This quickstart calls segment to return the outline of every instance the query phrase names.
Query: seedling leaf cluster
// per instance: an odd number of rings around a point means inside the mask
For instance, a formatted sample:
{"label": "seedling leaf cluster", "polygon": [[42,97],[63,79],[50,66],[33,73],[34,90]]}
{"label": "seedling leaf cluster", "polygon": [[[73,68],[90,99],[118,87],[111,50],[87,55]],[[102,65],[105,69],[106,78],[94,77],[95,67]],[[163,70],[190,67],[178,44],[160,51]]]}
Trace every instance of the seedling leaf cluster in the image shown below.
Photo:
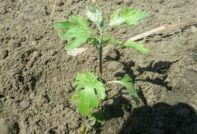
{"label": "seedling leaf cluster", "polygon": [[[61,39],[68,41],[64,49],[68,51],[76,49],[86,44],[90,44],[98,50],[99,77],[92,72],[82,73],[78,73],[74,82],[75,92],[71,99],[73,103],[77,105],[77,110],[84,116],[91,118],[93,117],[93,112],[99,108],[101,103],[106,97],[106,93],[105,84],[98,78],[101,78],[103,70],[102,71],[103,57],[103,49],[113,46],[114,47],[118,46],[123,47],[131,48],[136,50],[142,54],[148,54],[148,49],[144,47],[144,41],[134,42],[129,40],[125,41],[120,40],[113,37],[107,33],[108,29],[117,27],[121,25],[130,26],[136,25],[148,14],[145,12],[136,10],[132,8],[126,8],[115,10],[110,17],[110,20],[104,20],[102,11],[97,8],[90,6],[86,7],[86,13],[87,19],[81,16],[71,16],[66,20],[54,23],[54,27],[57,31]],[[108,84],[115,83],[119,84],[126,88],[135,102],[138,104],[140,101],[138,94],[138,91],[133,84],[132,78],[128,76],[130,75],[126,75],[120,80],[115,80],[108,82]],[[92,29],[90,26],[92,23],[96,25],[96,29]],[[90,20],[91,22],[87,21]]]}

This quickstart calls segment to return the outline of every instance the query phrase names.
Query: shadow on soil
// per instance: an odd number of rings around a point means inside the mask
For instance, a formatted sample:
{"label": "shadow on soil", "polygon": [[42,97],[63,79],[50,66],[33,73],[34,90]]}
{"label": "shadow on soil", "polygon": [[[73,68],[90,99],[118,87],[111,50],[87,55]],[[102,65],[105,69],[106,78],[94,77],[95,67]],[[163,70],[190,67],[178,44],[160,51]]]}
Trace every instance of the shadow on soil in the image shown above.
{"label": "shadow on soil", "polygon": [[124,122],[119,134],[197,134],[197,116],[195,111],[192,107],[187,104],[183,103],[180,103],[175,105],[171,105],[164,103],[158,103],[152,106],[144,106],[137,108],[133,109],[130,113],[130,115],[126,121]]}
{"label": "shadow on soil", "polygon": [[[143,102],[144,102],[144,106],[139,107],[132,109],[132,106],[130,102],[122,96],[122,92],[120,92],[118,96],[114,96],[112,104],[103,106],[102,112],[104,112],[105,120],[109,120],[113,118],[123,117],[126,111],[129,115],[128,118],[124,121],[120,130],[117,134],[197,134],[197,118],[196,111],[192,107],[185,103],[179,103],[175,105],[170,105],[162,102],[154,104],[153,106],[148,106],[148,105],[141,89],[139,89],[139,93]],[[131,61],[125,62],[127,63],[120,62],[123,66],[123,72],[118,73],[114,76],[119,77],[123,77],[126,73],[132,78],[134,83],[137,81],[146,81],[162,86],[166,87],[167,90],[172,90],[172,89],[165,80],[166,80],[168,71],[173,63],[177,62],[179,60],[171,62],[167,61],[162,61],[156,62],[152,61],[147,67],[137,67],[138,74],[136,76],[131,68],[135,66],[135,63]],[[139,74],[140,75],[144,75],[144,72],[148,72],[155,73],[161,77],[150,78],[145,76],[145,79],[138,79]]]}
{"label": "shadow on soil", "polygon": [[[139,65],[136,71],[138,72],[138,75],[135,75],[132,69],[133,66],[135,66],[135,63],[132,61],[124,62],[120,62],[123,66],[123,72],[120,72],[114,75],[117,77],[122,77],[126,74],[128,74],[132,79],[134,84],[137,81],[144,81],[149,82],[153,84],[159,85],[166,88],[168,90],[172,90],[172,89],[171,85],[170,87],[167,81],[166,83],[167,73],[173,63],[176,63],[178,60],[175,61],[171,61],[173,62],[167,61],[160,61],[156,62],[152,61],[148,66],[144,67],[140,67]],[[143,74],[143,73],[148,72],[155,73],[155,76],[157,77],[151,78]],[[141,75],[144,75],[145,78],[143,79],[138,79],[137,77]]]}
{"label": "shadow on soil", "polygon": [[[103,108],[92,115],[101,121],[105,121],[104,122],[111,119],[121,117],[125,116],[124,115],[124,113],[125,111],[130,112],[132,108],[131,102],[127,100],[127,99],[122,96],[123,95],[122,91],[124,90],[120,90],[118,94],[112,98],[108,98],[108,99],[112,99],[113,101],[113,103],[111,104],[106,104],[103,106],[101,107]],[[98,131],[96,132],[100,132],[99,128],[100,126],[100,122],[93,127],[98,128]]]}
{"label": "shadow on soil", "polygon": [[[127,118],[124,120],[121,128],[119,131],[114,133],[121,134],[197,134],[197,116],[196,112],[192,107],[185,103],[179,103],[175,105],[171,105],[161,102],[151,106],[145,105],[147,106],[142,106],[132,109],[132,106],[130,102],[126,99],[120,95],[118,95],[113,99],[113,103],[109,105],[104,105],[102,111],[104,116],[104,120],[106,121],[115,118],[124,117],[125,111],[128,115]],[[118,127],[115,125],[113,126],[109,126],[112,130],[113,128],[114,127]],[[99,134],[100,132],[99,128],[97,128],[97,133]]]}
{"label": "shadow on soil", "polygon": [[101,110],[103,111],[105,120],[109,120],[113,118],[123,117],[124,115],[124,111],[128,111],[127,112],[131,111],[132,107],[133,106],[129,103],[131,102],[129,101],[120,95],[116,96],[113,100],[113,103],[112,104],[104,105],[103,109]]}

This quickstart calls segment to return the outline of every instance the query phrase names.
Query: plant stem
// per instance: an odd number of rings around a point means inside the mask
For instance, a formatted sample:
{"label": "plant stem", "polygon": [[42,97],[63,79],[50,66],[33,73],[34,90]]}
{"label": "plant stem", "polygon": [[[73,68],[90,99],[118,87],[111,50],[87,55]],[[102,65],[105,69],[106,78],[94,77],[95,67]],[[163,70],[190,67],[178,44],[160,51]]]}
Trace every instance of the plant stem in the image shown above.
{"label": "plant stem", "polygon": [[99,48],[98,52],[99,50],[99,72],[102,77],[102,71],[103,73],[102,67],[103,61],[102,57],[103,59],[103,32],[101,28],[99,26],[100,37]]}
{"label": "plant stem", "polygon": [[102,46],[102,42],[99,46],[99,72],[102,77],[102,48],[103,50]]}

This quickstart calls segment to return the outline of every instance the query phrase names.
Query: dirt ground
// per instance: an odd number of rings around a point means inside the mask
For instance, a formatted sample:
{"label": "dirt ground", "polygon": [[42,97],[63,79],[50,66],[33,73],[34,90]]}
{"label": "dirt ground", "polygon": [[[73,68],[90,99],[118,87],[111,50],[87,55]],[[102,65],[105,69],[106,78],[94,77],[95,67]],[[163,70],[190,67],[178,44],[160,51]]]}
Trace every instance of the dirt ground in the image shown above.
{"label": "dirt ground", "polygon": [[[133,7],[137,9],[147,11],[149,15],[137,26],[129,28],[119,28],[111,30],[111,34],[118,38],[126,40],[134,35],[145,32],[164,24],[177,24],[185,22],[197,22],[197,0],[149,0],[101,0],[93,3],[92,0],[57,0],[55,11],[52,19],[49,25],[54,1],[44,0],[0,0],[0,126],[1,134],[79,134],[86,124],[87,120],[78,113],[73,105],[68,101],[73,92],[71,84],[75,77],[77,72],[84,72],[88,70],[94,71],[98,69],[97,62],[97,53],[92,48],[78,57],[74,58],[68,55],[64,49],[65,43],[60,40],[52,26],[54,22],[65,19],[70,15],[74,15],[79,14],[84,15],[85,6],[89,4],[95,4],[104,10],[107,19],[112,10],[122,7]],[[151,50],[148,56],[139,55],[136,51],[129,49],[112,49],[105,55],[103,76],[105,80],[113,80],[121,76],[126,73],[130,75],[133,79],[136,87],[140,89],[143,103],[137,108],[125,90],[116,85],[107,85],[110,99],[104,102],[102,111],[105,113],[105,124],[94,130],[90,130],[88,133],[92,134],[96,133],[101,134],[197,134],[197,27],[196,23],[186,27],[180,27],[178,32],[173,30],[163,32],[153,36],[146,42],[146,46]]]}

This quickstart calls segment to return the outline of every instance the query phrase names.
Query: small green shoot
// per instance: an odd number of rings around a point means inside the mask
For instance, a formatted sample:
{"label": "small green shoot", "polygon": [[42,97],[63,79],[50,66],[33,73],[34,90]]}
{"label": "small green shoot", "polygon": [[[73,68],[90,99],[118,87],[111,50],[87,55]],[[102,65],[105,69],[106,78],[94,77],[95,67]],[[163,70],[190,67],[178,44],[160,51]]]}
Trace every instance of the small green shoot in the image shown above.
{"label": "small green shoot", "polygon": [[98,32],[95,30],[90,28],[89,26],[90,24],[84,17],[80,16],[70,16],[68,20],[57,22],[54,24],[54,28],[57,30],[60,37],[68,42],[66,46],[65,47],[66,50],[72,50],[90,42],[98,51],[99,67],[99,72],[101,76],[102,74],[103,50],[106,46],[107,45],[111,43],[112,44],[116,47],[117,46],[126,47],[135,49],[143,54],[147,54],[149,52],[148,51],[144,46],[143,42],[132,42],[128,40],[126,42],[115,39],[111,36],[109,36],[106,32],[110,27],[114,27],[122,25],[129,26],[136,25],[148,14],[145,12],[136,10],[132,8],[126,8],[115,10],[112,14],[108,24],[104,22],[102,14],[102,11],[94,7],[90,6],[86,8],[86,15],[89,20],[97,26]]}
{"label": "small green shoot", "polygon": [[[104,19],[102,11],[89,5],[86,9],[86,13],[87,19],[81,16],[71,16],[66,20],[54,23],[54,27],[57,31],[61,39],[68,41],[64,49],[68,51],[73,51],[78,48],[85,44],[91,43],[93,47],[95,47],[98,52],[99,68],[99,73],[101,77],[102,75],[103,53],[103,49],[113,46],[114,47],[118,47],[116,46],[130,48],[137,50],[140,54],[148,54],[148,49],[144,47],[144,41],[135,42],[127,40],[128,41],[124,41],[116,39],[107,33],[108,29],[111,28],[117,27],[121,25],[128,26],[133,26],[138,24],[147,14],[146,12],[136,10],[132,8],[126,8],[115,10],[108,21],[104,21]],[[71,99],[73,103],[77,104],[77,110],[84,116],[89,117],[89,119],[93,119],[98,120],[93,115],[94,111],[99,109],[101,102],[105,99],[106,95],[105,90],[105,86],[98,78],[95,74],[91,72],[85,73],[78,73],[74,83],[75,88],[75,92]],[[135,102],[138,104],[140,101],[138,94],[138,90],[134,87],[133,82],[129,75],[125,75],[121,80],[114,80],[107,83],[116,83],[120,84],[126,88]],[[96,29],[91,29],[90,26],[92,23],[96,25]],[[90,20],[91,22],[87,21]]]}

